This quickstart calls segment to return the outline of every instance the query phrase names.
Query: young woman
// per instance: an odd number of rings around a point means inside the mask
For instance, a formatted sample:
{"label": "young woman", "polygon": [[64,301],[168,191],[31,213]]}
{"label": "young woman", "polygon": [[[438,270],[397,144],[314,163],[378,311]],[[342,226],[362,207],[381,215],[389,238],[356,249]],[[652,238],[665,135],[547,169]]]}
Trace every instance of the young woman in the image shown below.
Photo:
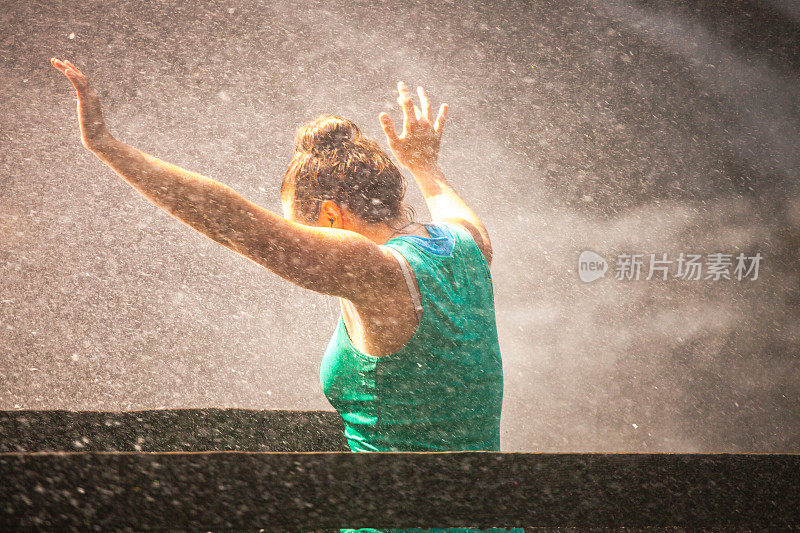
{"label": "young woman", "polygon": [[446,180],[436,161],[448,105],[442,105],[435,120],[425,90],[418,88],[420,106],[415,106],[406,84],[398,83],[399,100],[405,117],[401,135],[385,112],[379,118],[393,155],[413,175],[430,210],[433,224],[414,223],[404,202],[405,180],[387,154],[348,120],[326,114],[297,130],[294,154],[281,186],[283,217],[253,203],[221,183],[157,159],[113,138],[103,119],[99,99],[84,76],[71,62],[52,59],[52,65],[66,75],[77,92],[81,143],[154,204],[201,233],[297,285],[340,299],[341,313],[321,363],[321,382],[325,395],[344,419],[346,438],[352,451],[407,451],[498,450],[503,381],[490,271],[492,247],[484,225]]}

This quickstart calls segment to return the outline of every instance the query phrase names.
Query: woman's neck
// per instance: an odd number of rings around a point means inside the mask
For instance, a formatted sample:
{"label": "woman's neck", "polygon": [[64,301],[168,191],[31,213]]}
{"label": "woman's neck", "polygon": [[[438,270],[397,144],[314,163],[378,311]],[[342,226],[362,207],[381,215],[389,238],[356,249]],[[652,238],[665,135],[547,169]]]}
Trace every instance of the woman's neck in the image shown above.
{"label": "woman's neck", "polygon": [[415,235],[423,237],[428,237],[429,235],[423,224],[410,220],[405,216],[402,220],[389,223],[373,224],[359,228],[359,233],[370,239],[378,244],[382,244],[395,237],[402,235]]}

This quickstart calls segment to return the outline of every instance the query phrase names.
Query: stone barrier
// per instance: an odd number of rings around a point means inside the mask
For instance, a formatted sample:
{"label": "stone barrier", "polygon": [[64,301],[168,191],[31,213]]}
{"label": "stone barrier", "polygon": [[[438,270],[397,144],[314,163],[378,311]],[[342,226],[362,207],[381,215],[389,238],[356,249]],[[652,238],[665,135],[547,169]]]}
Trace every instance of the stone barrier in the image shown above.
{"label": "stone barrier", "polygon": [[[417,452],[353,453],[342,451],[341,427],[333,413],[187,409],[129,413],[83,413],[16,411],[0,412],[0,522],[2,529],[89,530],[250,530],[325,531],[343,528],[525,527],[533,532],[565,527],[684,528],[746,527],[761,530],[800,526],[800,454],[668,454]],[[303,451],[284,452],[291,445]]]}

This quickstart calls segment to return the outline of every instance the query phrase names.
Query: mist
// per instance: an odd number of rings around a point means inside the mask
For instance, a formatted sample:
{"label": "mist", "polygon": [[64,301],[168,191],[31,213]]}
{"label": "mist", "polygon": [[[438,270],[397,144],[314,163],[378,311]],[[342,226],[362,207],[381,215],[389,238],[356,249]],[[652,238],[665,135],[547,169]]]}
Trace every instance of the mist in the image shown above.
{"label": "mist", "polygon": [[[319,384],[319,363],[340,311],[337,299],[302,289],[206,238],[154,206],[80,144],[74,89],[48,59],[68,58],[86,74],[100,99],[113,136],[151,155],[225,183],[250,200],[281,214],[279,191],[297,126],[325,112],[347,117],[388,151],[377,116],[384,111],[400,122],[396,81],[425,86],[434,107],[449,103],[439,162],[449,181],[482,219],[493,242],[492,277],[505,380],[501,441],[503,452],[796,452],[800,447],[800,66],[800,14],[791,2],[391,2],[261,2],[245,0],[174,3],[123,0],[115,2],[4,2],[0,12],[0,356],[0,409],[124,410],[191,407],[332,410]],[[614,259],[624,253],[676,257],[682,253],[762,255],[757,279],[666,279],[615,279]],[[610,263],[605,277],[589,283],[579,279],[578,256],[589,249]],[[421,195],[404,169],[418,221],[431,221]]]}

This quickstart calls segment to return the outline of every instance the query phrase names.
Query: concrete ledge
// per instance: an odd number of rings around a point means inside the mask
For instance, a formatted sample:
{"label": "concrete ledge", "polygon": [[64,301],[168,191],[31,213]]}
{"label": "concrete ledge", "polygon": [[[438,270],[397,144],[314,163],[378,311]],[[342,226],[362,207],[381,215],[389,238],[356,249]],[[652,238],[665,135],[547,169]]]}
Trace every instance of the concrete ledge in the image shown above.
{"label": "concrete ledge", "polygon": [[206,450],[285,451],[349,451],[343,432],[344,428],[341,418],[335,411],[320,411],[256,410],[208,408],[109,412],[96,411],[34,410],[0,411],[0,452],[29,451],[202,451]]}
{"label": "concrete ledge", "polygon": [[[800,527],[800,454],[554,454],[486,452],[356,453],[320,450],[345,448],[337,413],[227,410],[213,409],[111,413],[10,411],[0,415],[0,529],[73,530],[207,530],[212,529],[327,530],[339,528],[528,527],[542,528],[571,527],[721,527],[742,526],[756,530]],[[305,452],[280,453],[292,446]],[[201,451],[216,447],[232,451]]]}
{"label": "concrete ledge", "polygon": [[0,487],[0,522],[11,528],[62,529],[219,529],[223,528],[312,529],[347,527],[405,527],[618,526],[664,526],[699,527],[744,526],[760,529],[800,525],[800,499],[796,485],[800,475],[800,455],[559,454],[507,454],[494,452],[386,453],[314,452],[300,453],[246,452],[145,453],[141,452],[72,452],[68,453],[2,453],[0,459],[3,482]]}

